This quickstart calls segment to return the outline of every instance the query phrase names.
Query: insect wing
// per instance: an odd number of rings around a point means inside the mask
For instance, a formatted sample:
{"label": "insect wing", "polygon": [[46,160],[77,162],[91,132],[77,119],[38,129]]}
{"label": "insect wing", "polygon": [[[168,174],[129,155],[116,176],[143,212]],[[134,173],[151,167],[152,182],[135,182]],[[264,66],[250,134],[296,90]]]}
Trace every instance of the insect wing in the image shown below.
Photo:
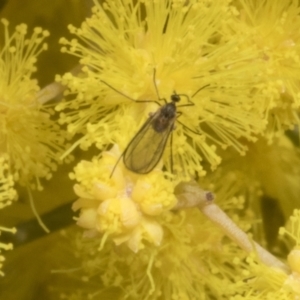
{"label": "insect wing", "polygon": [[160,116],[160,112],[156,112],[153,116],[149,118],[131,141],[125,150],[123,158],[124,163],[127,168],[132,171],[136,173],[142,174],[146,174],[153,170],[160,160],[165,148],[168,138],[170,134],[173,129],[175,118],[170,120],[169,121],[165,129],[165,130],[159,132],[154,129],[153,122]]}

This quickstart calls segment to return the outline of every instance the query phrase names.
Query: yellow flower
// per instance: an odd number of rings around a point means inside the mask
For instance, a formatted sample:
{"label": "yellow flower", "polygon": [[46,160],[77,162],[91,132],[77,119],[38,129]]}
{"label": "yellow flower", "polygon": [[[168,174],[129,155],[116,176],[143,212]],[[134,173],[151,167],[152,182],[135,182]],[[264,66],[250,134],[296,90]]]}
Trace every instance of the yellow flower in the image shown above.
{"label": "yellow flower", "polygon": [[26,38],[27,26],[24,24],[17,26],[14,34],[10,35],[8,29],[8,22],[5,20],[1,20],[5,27],[4,34],[4,45],[0,52],[0,155],[7,154],[9,157],[9,172],[13,175],[13,179],[22,184],[27,184],[31,183],[31,186],[41,188],[39,178],[43,177],[49,179],[52,171],[56,169],[56,162],[62,147],[63,138],[58,126],[52,119],[53,112],[40,104],[37,97],[38,88],[37,81],[31,78],[32,73],[36,70],[35,64],[38,55],[47,48],[46,44],[42,44],[44,38],[49,35],[48,31],[44,31],[40,28],[35,28],[34,32],[30,38]]}
{"label": "yellow flower", "polygon": [[[74,189],[78,199],[72,206],[77,214],[77,248],[71,247],[69,240],[51,256],[43,258],[51,263],[58,258],[60,270],[70,273],[75,280],[45,279],[38,290],[52,298],[45,285],[57,286],[58,280],[68,292],[59,297],[66,299],[170,299],[174,300],[223,299],[299,299],[300,273],[299,211],[295,211],[289,222],[280,233],[285,235],[281,249],[277,240],[278,221],[283,221],[299,203],[300,150],[288,140],[282,131],[299,123],[299,69],[298,53],[299,3],[295,0],[274,3],[270,0],[116,0],[94,1],[93,14],[78,28],[68,26],[75,38],[71,40],[62,39],[63,51],[78,57],[82,72],[76,76],[69,73],[57,77],[57,82],[50,86],[58,87],[43,98],[47,100],[61,91],[60,82],[68,88],[64,100],[55,107],[60,113],[60,123],[67,127],[75,142],[64,155],[78,146],[90,150],[69,176],[76,181]],[[42,44],[47,33],[37,29],[31,38],[25,39],[25,27],[21,24],[14,35],[9,35],[6,26],[4,38],[6,43],[0,55],[0,71],[4,74],[0,80],[0,208],[9,204],[15,199],[14,182],[28,185],[37,179],[50,177],[61,151],[64,132],[58,130],[51,111],[42,105],[37,83],[31,79],[37,54],[45,48]],[[150,173],[143,175],[130,172],[126,166],[126,148],[145,122],[167,102],[176,92],[180,99],[166,148],[158,151],[162,158]],[[202,189],[190,198],[188,193],[179,195],[177,182],[197,177],[198,184],[215,194],[214,202],[199,208],[192,205],[207,194]],[[33,271],[19,293],[36,284],[40,272],[39,263],[29,261]],[[217,208],[240,227],[222,231],[229,222],[211,217]],[[234,240],[232,229],[251,245],[240,250],[238,239]],[[41,241],[39,249],[52,247],[57,238],[52,235],[53,240]],[[28,250],[20,249],[15,258],[28,257]],[[269,224],[263,216],[264,210],[275,219]],[[267,197],[271,199],[274,206],[262,209]],[[90,158],[94,145],[98,148],[98,157]],[[262,255],[267,253],[266,247],[275,253],[264,260]],[[144,148],[153,147],[153,141],[149,139]],[[0,249],[9,249],[11,244],[0,244]],[[267,237],[269,229],[273,230],[271,240]],[[269,211],[276,205],[278,214]],[[74,264],[71,253],[78,258]],[[263,247],[253,247],[258,241]],[[3,257],[0,251],[0,271]],[[65,249],[69,256],[60,255]],[[0,226],[0,231],[11,230]],[[249,254],[249,248],[258,251]]]}
{"label": "yellow flower", "polygon": [[149,245],[136,253],[129,251],[127,247],[121,245],[117,247],[110,241],[106,242],[101,252],[95,251],[97,247],[97,240],[81,236],[77,240],[82,260],[82,283],[78,283],[70,293],[67,299],[83,299],[100,294],[105,299],[201,299],[209,296],[218,299],[227,299],[236,292],[236,286],[234,282],[241,282],[246,276],[243,264],[233,263],[238,259],[242,262],[245,256],[233,243],[223,241],[225,235],[209,221],[195,208],[177,213],[168,212],[159,216],[160,222],[164,230],[164,238],[160,246]]}
{"label": "yellow flower", "polygon": [[282,132],[287,129],[300,124],[299,116],[300,98],[299,82],[300,72],[300,40],[299,29],[300,23],[299,8],[299,4],[297,0],[280,1],[275,1],[238,0],[234,2],[238,12],[236,16],[238,21],[233,23],[231,34],[243,35],[245,43],[244,48],[255,45],[260,54],[259,58],[263,65],[261,72],[257,75],[260,79],[256,87],[264,96],[262,105],[265,107],[268,119],[267,136],[271,138],[275,137],[278,131]]}
{"label": "yellow flower", "polygon": [[247,283],[241,284],[237,293],[232,299],[238,300],[247,299],[253,300],[266,299],[276,299],[280,300],[291,299],[297,299],[300,295],[300,263],[300,255],[299,251],[300,239],[300,210],[295,210],[288,223],[285,227],[280,228],[279,234],[284,237],[287,247],[291,239],[295,245],[292,249],[287,258],[288,263],[292,271],[289,275],[282,271],[272,267],[268,267],[258,262],[254,254],[249,256],[246,261],[245,267],[253,276]]}
{"label": "yellow flower", "polygon": [[[233,147],[240,153],[244,153],[247,148],[240,138],[254,141],[256,134],[264,130],[266,123],[263,117],[264,107],[257,100],[260,96],[254,94],[253,88],[259,68],[258,53],[250,47],[244,50],[239,47],[244,43],[242,36],[234,40],[219,35],[221,28],[232,21],[233,11],[226,1],[126,1],[106,1],[103,5],[96,1],[92,16],[83,23],[80,29],[70,26],[70,31],[79,38],[68,41],[62,38],[63,51],[79,57],[83,73],[78,78],[69,73],[56,79],[68,86],[67,101],[58,104],[57,110],[62,110],[60,122],[68,125],[69,132],[85,134],[76,144],[85,149],[94,144],[100,149],[111,143],[117,143],[123,150],[145,121],[149,113],[157,111],[159,105],[166,103],[160,98],[168,99],[174,91],[181,95],[181,101],[178,105],[178,119],[173,136],[173,168],[178,177],[185,179],[197,172],[200,176],[205,174],[202,161],[207,161],[214,169],[222,159],[216,154],[220,148]],[[166,148],[163,160],[167,170],[171,171],[170,149]],[[136,103],[128,98],[139,100],[149,100],[144,103]]]}
{"label": "yellow flower", "polygon": [[[218,195],[222,199],[232,198],[233,203],[225,202],[231,206],[235,206],[238,208],[247,203],[247,209],[245,213],[251,218],[252,232],[256,241],[271,248],[279,245],[277,240],[278,230],[290,216],[294,208],[300,206],[300,198],[299,200],[300,188],[299,184],[300,176],[300,152],[284,134],[274,139],[270,145],[263,137],[253,144],[249,144],[249,150],[245,156],[236,156],[234,152],[230,151],[224,151],[222,163],[215,172],[210,172],[206,177],[199,181],[204,186]],[[226,210],[228,208],[221,203],[222,208]],[[249,228],[244,224],[242,228],[246,230]]]}
{"label": "yellow flower", "polygon": [[[173,188],[169,180],[164,179],[161,171],[157,169],[148,175],[140,176],[127,171],[121,162],[115,167],[116,161],[121,155],[115,146],[112,151],[103,153],[102,159],[95,159],[91,162],[82,161],[70,177],[80,182],[75,187],[75,191],[80,198],[72,207],[76,210],[80,209],[80,214],[77,220],[77,224],[87,229],[83,237],[77,240],[83,267],[84,288],[87,294],[80,285],[77,295],[75,287],[72,295],[76,300],[101,293],[107,299],[113,291],[115,299],[133,298],[150,299],[198,299],[208,294],[218,299],[225,298],[234,295],[238,286],[251,274],[242,263],[246,255],[233,243],[224,238],[224,233],[220,230],[195,208],[179,212],[170,211],[176,203]],[[237,194],[237,189],[226,192],[218,190],[216,195],[222,206],[226,209],[242,228],[249,231],[251,215],[243,215],[244,201]],[[151,222],[146,228],[143,219]]]}
{"label": "yellow flower", "polygon": [[273,300],[271,299],[280,300],[296,299],[299,295],[298,293],[293,291],[286,285],[286,280],[290,277],[286,273],[281,270],[264,265],[258,261],[256,256],[253,254],[248,256],[244,265],[245,270],[248,272],[248,276],[244,278],[244,282],[238,282],[238,288],[235,294],[231,299],[240,300],[244,299],[255,300]]}
{"label": "yellow flower", "polygon": [[161,226],[157,220],[157,217],[171,209],[176,203],[176,199],[173,193],[174,184],[164,178],[163,172],[157,169],[145,176],[138,176],[129,172],[119,163],[115,169],[114,168],[121,153],[115,147],[112,151],[103,153],[103,157],[100,159],[95,158],[92,162],[84,161],[80,162],[75,169],[75,172],[71,174],[71,178],[75,179],[80,182],[74,188],[76,193],[80,198],[73,205],[74,210],[80,209],[80,214],[77,220],[77,224],[82,227],[88,229],[85,235],[92,236],[96,236],[101,242],[101,249],[108,237],[113,239],[117,246],[125,242],[132,251],[137,252],[144,247],[144,241],[148,241],[151,244],[160,245],[163,238],[163,231]]}
{"label": "yellow flower", "polygon": [[[286,199],[279,187],[273,191],[271,186],[288,177],[282,165],[293,164],[299,157],[282,136],[270,148],[263,138],[258,141],[258,136],[265,133],[270,110],[270,97],[277,93],[277,81],[267,82],[261,48],[253,40],[249,42],[250,32],[242,35],[238,27],[243,21],[240,8],[223,1],[133,1],[117,0],[99,4],[96,0],[92,16],[84,22],[80,29],[69,26],[76,39],[69,41],[62,38],[63,51],[78,57],[83,70],[79,76],[67,74],[56,79],[68,87],[65,101],[57,105],[56,110],[61,111],[60,122],[67,125],[70,133],[83,135],[70,150],[77,146],[87,150],[93,143],[101,150],[117,144],[123,151],[147,119],[175,93],[180,94],[176,127],[173,134],[173,148],[166,147],[162,161],[151,174],[141,175],[127,171],[121,162],[123,152],[115,148],[90,162],[82,161],[70,177],[79,181],[74,190],[79,197],[72,209],[81,211],[76,223],[86,229],[84,237],[78,241],[87,281],[91,281],[90,298],[93,294],[93,284],[101,279],[101,285],[95,293],[101,293],[115,287],[120,298],[165,299],[200,299],[208,296],[215,299],[242,298],[247,294],[255,297],[255,289],[261,289],[263,295],[272,294],[283,286],[288,274],[276,269],[271,279],[272,268],[259,264],[257,257],[250,256],[245,260],[246,254],[225,238],[223,233],[194,209],[178,213],[171,210],[176,204],[173,187],[181,179],[185,180],[197,172],[201,176],[205,174],[204,166],[214,169],[220,163],[219,169],[200,182],[207,186],[214,186],[219,203],[244,231],[255,231],[257,203],[265,188],[269,195]],[[266,179],[258,160],[261,156],[275,171]],[[243,158],[236,154],[244,154],[249,147],[253,151]],[[267,281],[267,289],[261,288],[260,282]],[[292,157],[279,156],[281,150]],[[176,177],[170,175],[173,166]],[[227,146],[233,148],[235,152],[226,150]],[[291,105],[294,114],[297,108]],[[265,242],[264,236],[259,240]]]}

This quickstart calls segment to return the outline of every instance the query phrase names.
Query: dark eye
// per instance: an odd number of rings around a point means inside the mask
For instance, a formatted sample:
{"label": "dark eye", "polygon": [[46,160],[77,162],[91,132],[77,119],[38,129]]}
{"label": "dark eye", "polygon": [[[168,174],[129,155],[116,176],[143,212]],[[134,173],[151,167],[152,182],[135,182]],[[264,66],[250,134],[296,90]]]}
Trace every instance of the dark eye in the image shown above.
{"label": "dark eye", "polygon": [[172,94],[171,97],[171,101],[174,102],[179,102],[180,100],[180,96],[177,94]]}

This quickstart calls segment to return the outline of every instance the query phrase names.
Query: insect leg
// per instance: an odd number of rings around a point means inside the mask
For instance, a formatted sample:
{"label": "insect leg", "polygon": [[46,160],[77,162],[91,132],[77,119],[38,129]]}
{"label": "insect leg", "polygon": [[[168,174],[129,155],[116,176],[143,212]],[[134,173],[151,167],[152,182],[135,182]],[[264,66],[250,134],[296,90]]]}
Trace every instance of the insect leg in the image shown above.
{"label": "insect leg", "polygon": [[154,100],[138,100],[131,97],[125,94],[103,80],[99,80],[103,83],[116,92],[126,98],[132,101],[139,103],[145,103],[149,102],[158,104],[160,107],[161,105],[158,101]]}
{"label": "insect leg", "polygon": [[110,180],[116,168],[124,154],[125,150],[126,151],[125,149],[118,159],[113,168],[109,177]]}
{"label": "insect leg", "polygon": [[173,170],[174,172],[173,167],[173,134],[171,131],[170,142],[170,162],[171,166],[170,167],[172,175],[174,173]]}
{"label": "insect leg", "polygon": [[177,122],[183,126],[181,127],[183,127],[193,133],[198,135],[202,135],[201,133],[193,130],[184,124],[179,120],[178,119],[182,114],[182,112],[177,112],[176,121]]}
{"label": "insect leg", "polygon": [[166,104],[167,104],[167,100],[164,98],[160,98],[160,97],[157,85],[156,84],[156,68],[154,68],[153,75],[153,83],[156,91],[157,97],[159,100],[163,100],[165,103]]}
{"label": "insect leg", "polygon": [[182,127],[183,127],[189,131],[197,135],[203,135],[201,133],[193,130],[187,126],[182,123],[182,122],[178,120],[176,121],[182,125]]}
{"label": "insect leg", "polygon": [[192,98],[196,96],[200,91],[209,86],[210,86],[210,84],[206,84],[208,85],[205,85],[199,88],[192,96]]}

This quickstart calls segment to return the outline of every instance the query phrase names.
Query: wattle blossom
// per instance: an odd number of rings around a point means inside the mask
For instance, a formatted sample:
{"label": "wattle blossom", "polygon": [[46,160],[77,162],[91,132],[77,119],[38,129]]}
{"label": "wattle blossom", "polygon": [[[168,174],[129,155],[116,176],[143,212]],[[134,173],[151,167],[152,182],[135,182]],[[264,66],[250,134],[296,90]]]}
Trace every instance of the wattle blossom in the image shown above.
{"label": "wattle blossom", "polygon": [[258,2],[251,0],[236,0],[237,10],[236,21],[231,24],[228,34],[242,36],[245,42],[244,47],[246,48],[254,46],[259,53],[259,58],[262,63],[262,68],[259,73],[260,81],[256,86],[264,96],[261,103],[264,107],[268,120],[267,132],[264,135],[269,139],[276,137],[276,133],[280,130],[280,134],[287,129],[293,129],[295,124],[299,126],[299,115],[298,115],[300,104],[299,82],[300,70],[300,58],[299,54],[300,46],[300,35],[298,29],[300,25],[300,18],[299,14],[300,10],[298,1],[294,0],[274,2],[270,1],[264,1]]}
{"label": "wattle blossom", "polygon": [[26,38],[27,31],[27,27],[24,23],[16,27],[16,31],[11,35],[9,33],[7,20],[2,20],[4,27],[4,45],[1,49],[0,54],[0,112],[1,116],[0,121],[0,155],[8,155],[9,159],[9,171],[15,181],[25,185],[41,189],[40,178],[45,178],[50,179],[52,173],[56,168],[64,140],[63,133],[52,119],[53,110],[42,106],[39,102],[38,95],[39,87],[36,79],[32,79],[32,75],[36,70],[36,65],[37,56],[43,51],[47,49],[47,45],[43,41],[50,33],[40,28],[35,28],[34,32],[30,38]]}
{"label": "wattle blossom", "polygon": [[[188,5],[183,1],[169,1],[165,2],[141,1],[121,1],[108,1],[100,5],[96,0],[92,16],[85,21],[80,28],[70,27],[70,31],[77,37],[71,40],[64,39],[60,42],[66,45],[62,50],[78,57],[82,67],[82,75],[76,77],[68,73],[56,79],[69,88],[65,94],[68,100],[57,105],[56,109],[62,112],[60,122],[67,125],[70,133],[83,133],[83,137],[74,144],[86,149],[95,144],[100,150],[110,143],[117,143],[123,150],[150,114],[158,110],[158,104],[163,105],[162,97],[169,101],[171,93],[184,94],[178,106],[180,114],[173,135],[173,164],[171,168],[169,144],[164,153],[163,161],[168,171],[173,170],[178,177],[186,180],[197,171],[201,177],[206,173],[203,167],[203,161],[208,162],[211,168],[215,169],[220,162],[219,149],[230,147],[235,148],[237,153],[244,154],[247,148],[239,139],[243,138],[252,141],[257,140],[255,136],[264,130],[266,123],[260,94],[256,94],[253,87],[259,81],[256,77],[262,63],[258,59],[258,52],[252,48],[242,49],[244,42],[243,37],[227,42],[219,33],[235,13],[225,1],[190,1]],[[145,103],[136,103],[127,97],[140,101],[145,100]]]}
{"label": "wattle blossom", "polygon": [[[14,33],[10,34],[8,28],[9,24],[7,20],[3,19],[1,21],[4,26],[2,44],[0,48],[0,209],[10,205],[17,197],[17,191],[14,185],[18,183],[30,188],[42,189],[40,182],[41,178],[51,179],[51,174],[56,168],[59,156],[59,151],[62,151],[64,142],[63,133],[57,124],[52,120],[53,110],[45,108],[39,102],[38,95],[39,87],[36,79],[32,79],[32,75],[36,70],[36,65],[37,56],[43,51],[47,49],[47,45],[43,42],[50,32],[35,27],[33,34],[27,39],[27,26],[23,24],[17,26]],[[0,243],[0,249],[12,249],[12,243]],[[14,233],[17,229],[4,227],[1,223],[0,232],[8,231]],[[5,260],[1,254],[0,261]]]}
{"label": "wattle blossom", "polygon": [[144,241],[159,246],[163,238],[163,230],[157,219],[176,205],[176,199],[174,193],[174,184],[165,179],[161,170],[156,170],[145,176],[139,177],[127,171],[124,167],[118,166],[112,174],[112,168],[116,163],[121,153],[116,149],[110,152],[104,152],[101,160],[95,159],[91,162],[83,161],[75,168],[75,172],[71,174],[71,178],[76,179],[80,183],[75,185],[74,189],[76,194],[80,197],[73,205],[74,210],[80,209],[80,215],[77,219],[77,224],[86,229],[85,235],[99,239],[99,247],[102,248],[107,238],[112,238],[116,245],[126,243],[133,252],[137,252],[141,249],[145,247]]}
{"label": "wattle blossom", "polygon": [[[300,4],[295,0],[281,2],[248,0],[159,0],[93,0],[94,7],[81,26],[69,25],[70,36],[60,38],[61,56],[77,62],[68,72],[56,76],[55,81],[41,90],[32,76],[38,54],[47,47],[42,43],[49,33],[37,28],[30,39],[25,38],[27,26],[21,24],[11,36],[5,20],[4,48],[0,55],[0,70],[3,74],[0,84],[0,187],[0,208],[12,204],[20,190],[18,184],[41,188],[41,179],[54,177],[40,197],[48,203],[62,203],[43,216],[51,228],[63,228],[67,219],[75,225],[62,231],[64,238],[55,233],[30,244],[26,236],[33,221],[20,218],[17,227],[25,238],[15,250],[11,265],[16,265],[22,272],[10,282],[0,285],[0,290],[7,291],[19,284],[17,291],[33,288],[32,297],[69,300],[100,299],[190,300],[195,299],[245,300],[250,299],[298,299],[300,294],[299,188],[300,174],[299,130],[299,22]],[[161,136],[151,120],[174,95],[178,97],[176,116],[168,120],[167,142],[155,143]],[[160,158],[152,170],[143,175],[129,166],[129,161],[143,162],[148,156]],[[130,151],[133,137],[142,137],[145,123],[148,130],[139,153]],[[72,166],[65,166],[56,173],[52,172],[71,152],[76,161]],[[0,249],[11,249],[12,245],[7,242],[0,244]],[[65,129],[71,139],[70,145],[65,140]],[[65,213],[72,206],[73,219]],[[15,232],[11,225],[0,230]],[[43,273],[49,264],[52,272]]]}

